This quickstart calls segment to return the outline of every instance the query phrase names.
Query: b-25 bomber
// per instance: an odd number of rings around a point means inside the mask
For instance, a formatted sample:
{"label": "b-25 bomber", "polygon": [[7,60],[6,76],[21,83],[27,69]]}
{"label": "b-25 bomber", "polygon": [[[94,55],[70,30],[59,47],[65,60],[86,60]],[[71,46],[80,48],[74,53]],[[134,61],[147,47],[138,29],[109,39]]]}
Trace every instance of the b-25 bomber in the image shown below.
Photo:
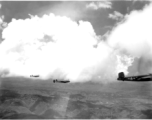
{"label": "b-25 bomber", "polygon": [[39,77],[39,75],[30,75],[30,77]]}
{"label": "b-25 bomber", "polygon": [[129,76],[124,76],[126,75],[122,72],[121,72],[117,74],[119,75],[118,76],[117,80],[122,81],[130,81],[139,82],[152,81],[152,74],[143,75]]}
{"label": "b-25 bomber", "polygon": [[69,83],[71,81],[67,80],[58,80],[56,79],[52,81],[55,83]]}

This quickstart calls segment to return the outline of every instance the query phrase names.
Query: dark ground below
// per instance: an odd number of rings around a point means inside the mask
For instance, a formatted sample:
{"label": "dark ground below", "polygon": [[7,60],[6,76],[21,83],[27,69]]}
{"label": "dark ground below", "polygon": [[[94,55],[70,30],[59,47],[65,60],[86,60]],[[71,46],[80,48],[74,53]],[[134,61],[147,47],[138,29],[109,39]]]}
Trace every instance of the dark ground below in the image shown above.
{"label": "dark ground below", "polygon": [[7,119],[50,119],[58,119],[62,118],[69,119],[107,119],[105,118],[114,119],[124,118],[133,119],[152,119],[152,82],[144,82],[140,83],[130,82],[116,82],[105,85],[94,83],[72,83],[68,84],[56,83],[55,84],[51,81],[41,81],[21,80],[13,78],[1,79],[0,94],[0,118]]}

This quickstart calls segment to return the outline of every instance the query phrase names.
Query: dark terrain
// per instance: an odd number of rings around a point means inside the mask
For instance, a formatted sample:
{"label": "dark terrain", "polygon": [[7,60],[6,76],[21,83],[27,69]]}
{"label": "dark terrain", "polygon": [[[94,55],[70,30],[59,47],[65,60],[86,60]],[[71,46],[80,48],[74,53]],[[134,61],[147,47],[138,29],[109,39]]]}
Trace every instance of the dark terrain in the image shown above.
{"label": "dark terrain", "polygon": [[8,78],[2,79],[1,77],[0,96],[0,118],[7,119],[57,119],[61,118],[70,119],[104,119],[108,118],[115,119],[123,118],[134,119],[152,119],[152,83],[150,82],[137,83],[125,82],[116,82],[105,85],[93,83],[75,83],[65,84],[59,83],[55,84],[51,81],[42,81],[38,80],[32,81],[27,79],[13,78]]}

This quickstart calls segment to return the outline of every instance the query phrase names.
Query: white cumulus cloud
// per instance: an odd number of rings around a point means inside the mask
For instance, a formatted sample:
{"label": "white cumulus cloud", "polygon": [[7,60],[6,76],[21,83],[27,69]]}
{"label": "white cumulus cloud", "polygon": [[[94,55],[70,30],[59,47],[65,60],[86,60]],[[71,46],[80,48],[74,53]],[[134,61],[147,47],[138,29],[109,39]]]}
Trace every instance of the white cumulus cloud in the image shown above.
{"label": "white cumulus cloud", "polygon": [[85,8],[96,10],[103,8],[106,9],[111,9],[112,7],[112,3],[109,1],[98,1],[94,2],[91,2],[85,6],[87,7]]}
{"label": "white cumulus cloud", "polygon": [[[118,68],[117,53],[113,51],[113,49],[107,45],[105,41],[98,42],[99,37],[96,34],[90,22],[82,21],[76,22],[67,17],[57,16],[51,13],[51,14],[40,17],[32,15],[30,19],[18,19],[20,20],[13,19],[3,31],[2,36],[4,40],[0,45],[0,71],[1,75],[8,76],[21,76],[28,77],[32,74],[40,75],[40,79],[68,79],[72,82],[82,82],[91,80],[101,82],[116,81],[117,74]],[[122,64],[120,68],[126,70],[130,64],[125,64],[125,68]]]}
{"label": "white cumulus cloud", "polygon": [[[1,15],[0,18],[0,28],[1,30],[5,28],[7,25],[6,21],[5,23],[4,20],[5,16],[3,15]],[[0,3],[0,10],[2,6]]]}
{"label": "white cumulus cloud", "polygon": [[[108,39],[110,45],[114,47],[119,50],[131,55],[137,58],[142,59],[142,62],[139,60],[139,66],[138,66],[136,66],[136,72],[137,70],[140,74],[144,74],[151,73],[152,71],[152,63],[151,65],[152,57],[152,33],[151,35],[152,27],[152,15],[151,17],[152,9],[152,4],[145,6],[143,10],[137,11],[132,11],[129,15],[125,16],[125,21],[124,21],[120,23],[115,27],[111,33],[111,34]],[[143,67],[138,67],[141,66]]]}
{"label": "white cumulus cloud", "polygon": [[103,76],[108,74],[108,71],[104,73],[105,69],[105,63],[110,62],[107,58],[110,55],[111,49],[103,43],[100,44],[98,48],[94,48],[94,45],[97,44],[96,35],[92,26],[89,22],[85,21],[79,21],[79,24],[69,18],[65,17],[56,16],[53,14],[45,15],[41,18],[36,16],[31,17],[31,19],[17,20],[13,19],[3,31],[3,36],[4,41],[0,45],[0,53],[1,57],[0,68],[0,72],[8,70],[10,75],[19,75],[28,77],[32,74],[39,74],[42,79],[51,78],[65,79],[69,79],[72,81],[83,81],[92,79],[93,76],[97,76],[103,74]]}
{"label": "white cumulus cloud", "polygon": [[121,12],[115,11],[111,14],[110,13],[108,17],[115,20],[120,20],[124,17],[123,14],[119,13]]}

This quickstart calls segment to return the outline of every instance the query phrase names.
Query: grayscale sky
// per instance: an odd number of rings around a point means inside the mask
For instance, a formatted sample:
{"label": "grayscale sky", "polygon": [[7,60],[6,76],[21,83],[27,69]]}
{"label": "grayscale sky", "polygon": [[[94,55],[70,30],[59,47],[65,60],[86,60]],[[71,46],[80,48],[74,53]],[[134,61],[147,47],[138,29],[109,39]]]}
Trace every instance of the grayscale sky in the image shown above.
{"label": "grayscale sky", "polygon": [[2,1],[0,2],[1,6],[0,15],[4,15],[4,21],[8,23],[14,18],[15,19],[25,19],[30,17],[29,14],[34,15],[42,16],[45,14],[53,13],[56,15],[66,16],[76,21],[82,20],[91,22],[95,31],[98,35],[102,35],[108,31],[110,29],[124,16],[132,11],[137,10],[141,10],[146,5],[150,3],[147,1],[111,1],[107,0],[107,2],[103,1],[89,1],[85,2],[81,1],[75,1],[77,2],[71,1],[68,2],[64,1]]}
{"label": "grayscale sky", "polygon": [[135,0],[131,1],[121,1],[108,0],[104,1],[0,1],[0,59],[1,57],[0,66],[0,76],[21,76],[28,77],[31,75],[39,75],[41,79],[47,79],[51,78],[56,79],[69,79],[74,82],[81,81],[88,81],[92,80],[101,82],[114,81],[117,77],[118,72],[123,72],[126,74],[131,73],[135,75],[140,74],[144,74],[148,72],[152,72],[151,68],[152,64],[150,56],[152,52],[151,33],[151,23],[152,19],[150,15],[152,11],[152,6],[150,1],[139,1]]}

